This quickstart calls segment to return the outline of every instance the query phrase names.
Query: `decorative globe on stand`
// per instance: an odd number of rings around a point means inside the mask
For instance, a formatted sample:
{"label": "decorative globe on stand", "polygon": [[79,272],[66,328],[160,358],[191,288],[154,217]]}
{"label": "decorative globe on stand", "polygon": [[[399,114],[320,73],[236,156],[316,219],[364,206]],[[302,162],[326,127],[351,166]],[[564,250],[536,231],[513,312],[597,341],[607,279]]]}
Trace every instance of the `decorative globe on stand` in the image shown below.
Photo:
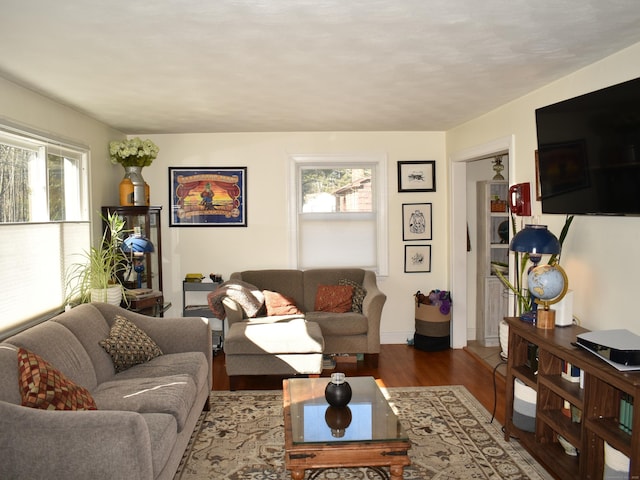
{"label": "decorative globe on stand", "polygon": [[534,298],[536,303],[543,306],[542,310],[538,309],[536,317],[536,324],[538,328],[547,329],[551,329],[555,327],[555,311],[549,308],[552,304],[558,303],[566,295],[568,288],[568,279],[564,269],[557,264],[550,265],[541,265],[534,268],[530,271],[527,278],[529,291]]}

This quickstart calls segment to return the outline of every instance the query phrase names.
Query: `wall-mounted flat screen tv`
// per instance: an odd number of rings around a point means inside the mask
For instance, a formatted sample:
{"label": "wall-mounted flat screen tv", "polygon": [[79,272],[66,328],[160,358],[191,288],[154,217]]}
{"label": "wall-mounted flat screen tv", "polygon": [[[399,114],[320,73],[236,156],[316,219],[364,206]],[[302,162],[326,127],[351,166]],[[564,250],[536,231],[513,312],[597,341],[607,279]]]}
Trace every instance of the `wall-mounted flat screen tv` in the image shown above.
{"label": "wall-mounted flat screen tv", "polygon": [[537,109],[535,113],[536,117],[538,148],[538,181],[543,213],[614,215],[640,215],[640,78]]}

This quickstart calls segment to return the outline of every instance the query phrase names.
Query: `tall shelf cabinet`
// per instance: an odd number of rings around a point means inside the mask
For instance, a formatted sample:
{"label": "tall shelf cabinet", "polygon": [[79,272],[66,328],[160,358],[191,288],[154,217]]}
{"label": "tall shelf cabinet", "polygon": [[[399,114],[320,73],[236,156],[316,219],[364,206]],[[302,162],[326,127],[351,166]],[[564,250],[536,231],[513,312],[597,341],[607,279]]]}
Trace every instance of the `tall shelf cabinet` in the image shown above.
{"label": "tall shelf cabinet", "polygon": [[[150,240],[154,248],[153,252],[145,253],[144,266],[145,268],[142,277],[142,283],[141,288],[146,288],[162,292],[163,288],[162,277],[162,254],[161,229],[161,206],[102,206],[102,217],[106,217],[108,213],[116,213],[125,220],[125,226],[126,236],[133,231],[135,227],[140,227],[141,234]],[[137,286],[134,281],[129,282],[125,281],[126,288],[136,288]],[[103,232],[105,226],[103,221]]]}
{"label": "tall shelf cabinet", "polygon": [[[509,351],[506,384],[505,440],[515,437],[551,472],[558,478],[602,479],[605,465],[604,452],[606,443],[630,459],[629,479],[640,479],[640,372],[621,372],[589,352],[573,345],[578,334],[589,331],[581,327],[573,326],[544,330],[515,318],[505,318],[509,326]],[[515,378],[536,391],[536,407],[535,432],[526,432],[516,427],[513,422],[514,406],[514,382]],[[630,433],[621,428],[621,398],[626,395],[633,399],[632,427]],[[563,362],[568,362],[582,371],[584,378],[583,387],[564,378],[562,374]],[[578,456],[568,456],[559,443],[558,436],[562,436],[580,451]],[[575,419],[563,413],[564,402],[568,402],[582,414]],[[531,349],[537,350],[537,370],[531,366]]]}
{"label": "tall shelf cabinet", "polygon": [[509,251],[508,246],[508,223],[509,216],[507,207],[508,181],[481,181],[476,183],[477,191],[477,261],[476,338],[484,346],[491,347],[499,345],[499,323],[507,315],[508,305],[508,299],[505,293],[505,288],[501,281],[495,274],[494,268],[501,268],[504,273],[508,272]]}

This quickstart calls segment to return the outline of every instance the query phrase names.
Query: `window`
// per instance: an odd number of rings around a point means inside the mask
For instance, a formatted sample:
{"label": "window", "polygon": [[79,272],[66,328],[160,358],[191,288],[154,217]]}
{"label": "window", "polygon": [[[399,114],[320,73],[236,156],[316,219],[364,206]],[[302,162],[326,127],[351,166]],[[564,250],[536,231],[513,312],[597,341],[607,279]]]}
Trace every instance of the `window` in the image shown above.
{"label": "window", "polygon": [[90,245],[90,227],[88,211],[87,176],[88,149],[82,147],[69,145],[9,127],[0,127],[0,287],[4,293],[0,297],[0,330],[4,336],[20,325],[58,310],[64,302],[65,272],[68,264],[78,261],[75,255]]}
{"label": "window", "polygon": [[380,275],[387,275],[386,196],[386,158],[382,155],[377,156],[325,155],[297,155],[292,157],[291,175],[292,179],[291,211],[292,233],[293,256],[292,263],[302,269],[329,267],[359,267],[376,271]]}

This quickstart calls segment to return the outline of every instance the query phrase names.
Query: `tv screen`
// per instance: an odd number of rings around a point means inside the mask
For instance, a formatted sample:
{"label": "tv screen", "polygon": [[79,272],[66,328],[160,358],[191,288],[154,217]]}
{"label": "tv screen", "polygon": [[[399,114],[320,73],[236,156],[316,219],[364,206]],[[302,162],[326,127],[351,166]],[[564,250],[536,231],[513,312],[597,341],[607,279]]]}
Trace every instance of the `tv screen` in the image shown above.
{"label": "tv screen", "polygon": [[536,120],[538,147],[538,179],[543,213],[619,215],[640,215],[640,196],[637,192],[640,187],[640,78],[537,109]]}

